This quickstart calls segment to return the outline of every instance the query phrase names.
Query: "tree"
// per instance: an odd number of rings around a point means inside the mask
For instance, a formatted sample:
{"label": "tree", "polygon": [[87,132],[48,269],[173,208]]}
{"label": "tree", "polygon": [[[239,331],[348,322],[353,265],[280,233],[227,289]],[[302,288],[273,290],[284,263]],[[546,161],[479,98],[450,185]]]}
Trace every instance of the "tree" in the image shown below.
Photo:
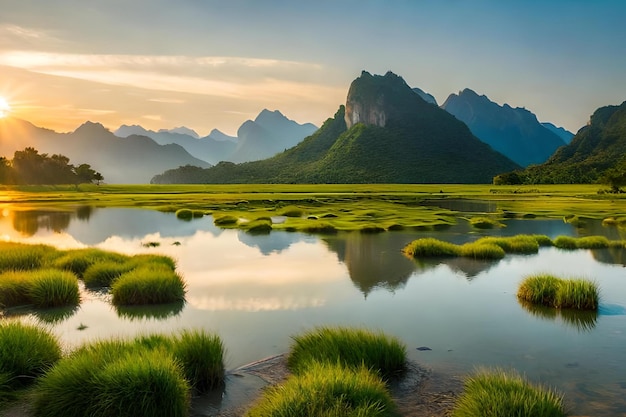
{"label": "tree", "polygon": [[609,185],[611,188],[611,192],[616,193],[620,193],[624,191],[620,188],[626,185],[626,159],[624,159],[616,166],[607,170],[604,174],[601,179],[602,183]]}
{"label": "tree", "polygon": [[91,167],[89,164],[82,164],[77,167],[73,170],[76,176],[77,183],[91,183],[95,181],[99,184],[103,179],[102,175],[93,169]]}

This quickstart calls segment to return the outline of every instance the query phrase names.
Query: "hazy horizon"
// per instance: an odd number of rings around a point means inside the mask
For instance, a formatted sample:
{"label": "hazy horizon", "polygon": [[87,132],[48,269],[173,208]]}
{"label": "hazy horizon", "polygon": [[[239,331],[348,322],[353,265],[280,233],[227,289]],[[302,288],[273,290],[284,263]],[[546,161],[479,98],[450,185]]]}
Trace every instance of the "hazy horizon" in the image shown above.
{"label": "hazy horizon", "polygon": [[0,95],[11,105],[11,115],[57,131],[72,131],[87,120],[99,122],[113,131],[123,124],[136,124],[155,130],[186,126],[205,136],[214,128],[232,136],[245,120],[254,118],[262,109],[277,110],[299,123],[311,122],[318,126],[344,102],[349,84],[364,70],[381,75],[390,70],[403,77],[410,86],[422,88],[442,103],[449,94],[468,88],[498,103],[532,110],[541,122],[550,122],[574,132],[584,125],[595,108],[626,101],[626,45],[626,28],[621,23],[626,4],[616,0],[589,2],[575,0],[508,2],[491,0],[434,2],[423,0],[318,1],[308,2],[233,0],[228,2],[184,0],[89,1],[0,0]]}

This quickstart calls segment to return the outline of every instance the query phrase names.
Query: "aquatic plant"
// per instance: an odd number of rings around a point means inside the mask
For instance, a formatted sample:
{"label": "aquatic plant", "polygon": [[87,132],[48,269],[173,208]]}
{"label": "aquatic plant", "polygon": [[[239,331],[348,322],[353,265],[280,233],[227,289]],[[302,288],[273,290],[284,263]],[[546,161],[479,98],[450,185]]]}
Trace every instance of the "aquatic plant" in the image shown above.
{"label": "aquatic plant", "polygon": [[50,246],[44,245],[33,245],[10,242],[0,242],[0,272],[4,271],[19,270],[31,270],[39,268],[46,265],[56,255],[56,249]]}
{"label": "aquatic plant", "polygon": [[181,220],[185,220],[187,221],[191,220],[194,216],[193,215],[193,211],[189,209],[180,209],[175,212],[176,217]]}
{"label": "aquatic plant", "polygon": [[283,209],[279,211],[279,215],[285,216],[288,217],[301,217],[305,215],[304,210],[298,207],[294,206],[288,206],[283,208]]}
{"label": "aquatic plant", "polygon": [[505,237],[484,237],[474,242],[477,244],[493,244],[498,246],[503,249],[506,253],[529,254],[537,253],[539,249],[539,243],[536,237],[528,235],[515,235],[517,236]]}
{"label": "aquatic plant", "polygon": [[215,216],[214,219],[214,224],[217,226],[236,226],[239,220],[237,217],[229,215],[222,215],[220,216]]}
{"label": "aquatic plant", "polygon": [[459,251],[459,256],[480,260],[493,260],[502,259],[506,254],[504,249],[497,245],[490,243],[473,242],[464,244],[458,247]]}
{"label": "aquatic plant", "polygon": [[362,329],[355,329],[340,327],[320,327],[302,335],[294,336],[286,364],[293,373],[298,374],[306,372],[312,362],[318,362],[334,365],[338,364],[353,369],[357,369],[362,366],[380,374],[383,378],[388,378],[404,371],[406,364],[406,346],[396,338]]}
{"label": "aquatic plant", "polygon": [[606,237],[602,236],[588,236],[584,237],[581,237],[576,240],[576,244],[577,248],[582,249],[591,249],[608,248],[610,245],[610,241]]}
{"label": "aquatic plant", "polygon": [[50,367],[61,358],[61,350],[58,339],[46,330],[32,325],[25,324],[15,321],[0,322],[0,376],[0,385],[5,385],[12,389],[20,388],[30,384],[38,377],[45,373]]}
{"label": "aquatic plant", "polygon": [[488,229],[505,227],[505,225],[494,219],[487,217],[474,217],[468,220],[473,227],[480,229]]}
{"label": "aquatic plant", "polygon": [[282,385],[272,386],[265,391],[259,401],[246,413],[246,417],[294,417],[298,416],[319,417],[347,417],[351,416],[368,417],[385,417],[398,416],[397,410],[383,381],[376,375],[363,367],[355,369],[348,369],[328,363],[312,363],[304,373],[292,376]]}
{"label": "aquatic plant", "polygon": [[583,279],[563,279],[547,274],[540,274],[525,278],[518,288],[517,296],[521,299],[535,304],[539,304],[557,308],[572,308],[582,310],[597,310],[599,301],[599,289],[597,283]]}
{"label": "aquatic plant", "polygon": [[166,265],[159,263],[148,263],[140,266],[130,271],[123,274],[114,281],[111,285],[112,300],[114,304],[121,305],[136,305],[168,303],[184,300],[185,292],[185,283],[179,275]]}
{"label": "aquatic plant", "polygon": [[78,280],[75,274],[69,271],[64,271],[56,269],[43,269],[30,272],[31,276],[29,279],[28,290],[28,298],[33,305],[38,308],[43,308],[67,306],[74,306],[80,303]]}
{"label": "aquatic plant", "polygon": [[577,243],[577,239],[573,237],[560,235],[553,240],[554,246],[560,249],[562,249],[573,250],[578,248]]}
{"label": "aquatic plant", "polygon": [[433,238],[423,238],[412,241],[404,247],[403,251],[406,255],[417,258],[418,257],[456,256],[460,256],[460,251],[459,246],[454,244],[443,241]]}
{"label": "aquatic plant", "polygon": [[57,268],[64,269],[74,272],[78,277],[82,277],[87,268],[93,264],[107,261],[112,262],[122,263],[128,260],[128,256],[114,252],[110,252],[94,248],[87,248],[67,251],[54,261],[53,266]]}
{"label": "aquatic plant", "polygon": [[83,277],[83,281],[87,287],[94,288],[103,287],[107,287],[111,285],[113,281],[120,277],[123,274],[135,268],[135,264],[131,262],[121,263],[106,261],[90,265],[84,272]]}
{"label": "aquatic plant", "polygon": [[0,308],[12,307],[15,306],[29,304],[30,302],[28,291],[31,275],[29,271],[20,270],[16,271],[11,270],[0,274]]}
{"label": "aquatic plant", "polygon": [[452,415],[454,417],[508,417],[512,416],[525,417],[562,417],[566,416],[564,409],[562,396],[551,389],[532,384],[515,372],[499,370],[490,371],[486,370],[480,370],[466,379],[463,392],[456,402]]}

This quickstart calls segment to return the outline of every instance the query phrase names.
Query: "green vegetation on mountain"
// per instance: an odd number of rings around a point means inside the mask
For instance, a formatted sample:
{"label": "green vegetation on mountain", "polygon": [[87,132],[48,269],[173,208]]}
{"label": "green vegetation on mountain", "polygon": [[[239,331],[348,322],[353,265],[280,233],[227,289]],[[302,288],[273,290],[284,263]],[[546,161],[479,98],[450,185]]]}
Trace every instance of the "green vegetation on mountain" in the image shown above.
{"label": "green vegetation on mountain", "polygon": [[551,158],[543,164],[529,167],[525,170],[511,172],[494,177],[494,184],[545,184],[568,183],[588,183],[603,182],[610,185],[614,192],[626,183],[626,101],[619,106],[608,106],[597,109],[591,118],[590,123],[579,131],[569,145],[559,148]]}
{"label": "green vegetation on mountain", "polygon": [[341,106],[333,118],[327,120],[319,130],[299,144],[269,159],[239,164],[224,162],[208,169],[198,170],[188,167],[170,170],[153,178],[152,183],[482,183],[489,182],[494,175],[517,168],[516,164],[473,136],[467,126],[448,113],[424,101],[408,87],[402,78],[391,73],[376,77],[364,71],[351,85],[346,106]]}

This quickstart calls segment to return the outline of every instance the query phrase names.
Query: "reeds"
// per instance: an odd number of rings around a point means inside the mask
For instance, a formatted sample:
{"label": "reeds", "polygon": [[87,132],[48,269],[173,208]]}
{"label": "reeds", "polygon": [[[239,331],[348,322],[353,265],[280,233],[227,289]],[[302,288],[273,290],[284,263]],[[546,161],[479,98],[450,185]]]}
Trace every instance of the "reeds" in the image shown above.
{"label": "reeds", "polygon": [[184,373],[186,379],[195,390],[202,392],[215,388],[224,383],[225,372],[224,363],[224,354],[225,350],[221,339],[216,335],[209,334],[203,331],[183,331],[175,340],[173,344],[173,354],[176,359],[182,366]]}
{"label": "reeds", "polygon": [[535,304],[558,308],[570,308],[582,310],[597,310],[599,301],[599,289],[597,283],[583,279],[563,279],[547,274],[540,274],[525,278],[518,288],[517,295],[519,299]]}
{"label": "reeds", "polygon": [[245,415],[249,417],[347,417],[351,416],[368,417],[385,417],[398,416],[396,408],[384,383],[380,378],[363,367],[356,369],[346,369],[336,365],[325,363],[312,363],[304,374],[291,376],[284,384],[268,388],[258,402]]}
{"label": "reeds", "polygon": [[30,384],[45,372],[60,359],[61,355],[60,345],[55,337],[47,331],[32,325],[28,325],[15,321],[0,322],[0,385],[5,385],[11,390],[17,389]]}
{"label": "reeds", "polygon": [[459,398],[452,413],[452,417],[509,417],[513,416],[520,417],[562,417],[566,416],[564,409],[562,396],[553,390],[532,384],[515,372],[498,370],[492,371],[481,370],[466,379],[464,391]]}
{"label": "reeds", "polygon": [[389,378],[404,371],[406,364],[406,347],[398,339],[363,329],[321,327],[304,334],[293,337],[293,341],[287,361],[289,369],[296,374],[300,374],[306,371],[312,362],[343,366],[352,369],[357,369],[362,366],[380,374],[383,378]]}

